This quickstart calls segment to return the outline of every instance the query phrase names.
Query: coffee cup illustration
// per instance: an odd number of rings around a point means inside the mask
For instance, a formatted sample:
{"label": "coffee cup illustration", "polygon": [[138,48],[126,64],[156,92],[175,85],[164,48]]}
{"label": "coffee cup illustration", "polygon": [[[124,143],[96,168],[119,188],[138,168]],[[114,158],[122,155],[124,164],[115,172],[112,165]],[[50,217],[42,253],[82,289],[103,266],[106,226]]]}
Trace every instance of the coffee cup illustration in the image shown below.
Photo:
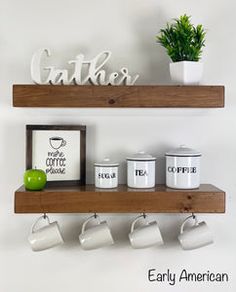
{"label": "coffee cup illustration", "polygon": [[50,144],[53,149],[57,150],[62,147],[66,146],[66,142],[62,137],[56,136],[58,137],[51,137],[49,140]]}

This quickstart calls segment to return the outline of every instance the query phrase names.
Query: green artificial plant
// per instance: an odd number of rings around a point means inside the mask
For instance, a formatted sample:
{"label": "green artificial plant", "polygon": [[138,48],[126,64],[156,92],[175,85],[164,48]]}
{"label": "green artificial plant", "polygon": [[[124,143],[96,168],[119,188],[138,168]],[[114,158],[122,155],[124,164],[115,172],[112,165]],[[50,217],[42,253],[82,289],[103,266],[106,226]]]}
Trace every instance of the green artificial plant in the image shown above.
{"label": "green artificial plant", "polygon": [[167,23],[166,28],[160,30],[160,34],[157,37],[157,42],[159,43],[166,49],[167,53],[173,62],[184,61],[199,61],[202,54],[202,50],[205,45],[205,38],[206,32],[201,24],[195,27],[190,21],[191,17],[184,14],[179,19],[175,19],[172,24]]}

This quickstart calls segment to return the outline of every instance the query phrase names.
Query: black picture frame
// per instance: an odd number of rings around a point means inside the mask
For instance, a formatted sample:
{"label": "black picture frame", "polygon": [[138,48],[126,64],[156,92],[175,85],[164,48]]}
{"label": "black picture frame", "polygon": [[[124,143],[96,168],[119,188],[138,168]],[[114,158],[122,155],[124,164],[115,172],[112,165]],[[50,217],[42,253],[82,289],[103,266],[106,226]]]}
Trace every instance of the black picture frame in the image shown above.
{"label": "black picture frame", "polygon": [[[80,150],[80,176],[78,179],[66,180],[57,180],[53,181],[53,180],[48,181],[46,186],[48,187],[52,186],[53,187],[67,186],[86,185],[86,126],[82,125],[26,125],[26,169],[31,169],[34,167],[33,164],[33,135],[34,131],[51,131],[55,133],[57,131],[80,131],[80,145],[78,146]],[[58,139],[56,137],[50,139]],[[56,149],[58,148],[53,148]]]}

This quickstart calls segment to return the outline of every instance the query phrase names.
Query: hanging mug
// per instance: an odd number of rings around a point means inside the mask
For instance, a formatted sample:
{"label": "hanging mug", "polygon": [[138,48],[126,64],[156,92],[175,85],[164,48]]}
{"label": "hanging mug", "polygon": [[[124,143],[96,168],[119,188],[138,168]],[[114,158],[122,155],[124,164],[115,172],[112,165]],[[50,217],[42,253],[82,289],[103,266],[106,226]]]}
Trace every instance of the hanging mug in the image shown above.
{"label": "hanging mug", "polygon": [[[178,237],[178,239],[181,245],[184,250],[191,250],[206,246],[213,243],[213,235],[211,231],[207,225],[204,221],[199,223],[196,216],[195,215],[191,215],[184,220],[181,226],[180,233]],[[189,227],[185,228],[186,224],[190,219],[194,219],[194,225]]]}
{"label": "hanging mug", "polygon": [[[30,244],[33,251],[40,251],[48,249],[64,243],[64,241],[60,231],[58,223],[56,221],[51,223],[48,216],[44,215],[44,216],[39,217],[33,225],[31,231],[30,236],[29,234],[28,240]],[[46,225],[40,228],[37,228],[38,225],[43,219],[45,223],[46,221]]]}
{"label": "hanging mug", "polygon": [[[163,245],[163,241],[162,236],[160,230],[156,221],[150,222],[147,220],[147,216],[145,215],[140,215],[133,221],[131,226],[131,230],[129,234],[129,239],[132,247],[136,249],[145,248],[150,247],[154,245]],[[141,221],[142,221],[146,224],[144,225],[136,228],[136,224]]]}
{"label": "hanging mug", "polygon": [[[106,221],[101,222],[99,216],[95,215],[94,215],[90,217],[83,223],[81,233],[79,236],[80,244],[81,242],[81,247],[85,250],[89,250],[101,248],[107,246],[114,244],[114,241],[109,227]],[[96,221],[96,225],[94,225],[87,229],[87,225],[92,221]]]}

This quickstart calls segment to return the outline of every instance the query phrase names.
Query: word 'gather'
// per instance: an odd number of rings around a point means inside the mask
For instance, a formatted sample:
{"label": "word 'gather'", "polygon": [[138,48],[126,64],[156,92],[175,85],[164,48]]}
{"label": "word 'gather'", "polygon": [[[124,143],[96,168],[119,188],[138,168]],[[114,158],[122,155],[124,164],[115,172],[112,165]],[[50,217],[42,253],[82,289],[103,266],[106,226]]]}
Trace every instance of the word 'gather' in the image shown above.
{"label": "word 'gather'", "polygon": [[[121,68],[119,72],[115,72],[108,74],[104,69],[105,64],[107,63],[110,58],[112,54],[110,51],[104,51],[98,54],[97,56],[90,60],[86,60],[83,54],[77,55],[75,59],[68,62],[69,65],[73,66],[73,71],[71,75],[69,74],[68,70],[64,69],[59,69],[54,66],[50,66],[44,67],[41,66],[43,57],[50,57],[51,54],[49,49],[44,48],[39,50],[33,55],[31,63],[31,76],[33,80],[36,84],[66,85],[72,84],[77,85],[83,85],[89,83],[93,85],[134,85],[139,76],[140,75],[130,76],[127,68]],[[42,70],[47,71],[47,76],[43,79],[42,74]]]}

